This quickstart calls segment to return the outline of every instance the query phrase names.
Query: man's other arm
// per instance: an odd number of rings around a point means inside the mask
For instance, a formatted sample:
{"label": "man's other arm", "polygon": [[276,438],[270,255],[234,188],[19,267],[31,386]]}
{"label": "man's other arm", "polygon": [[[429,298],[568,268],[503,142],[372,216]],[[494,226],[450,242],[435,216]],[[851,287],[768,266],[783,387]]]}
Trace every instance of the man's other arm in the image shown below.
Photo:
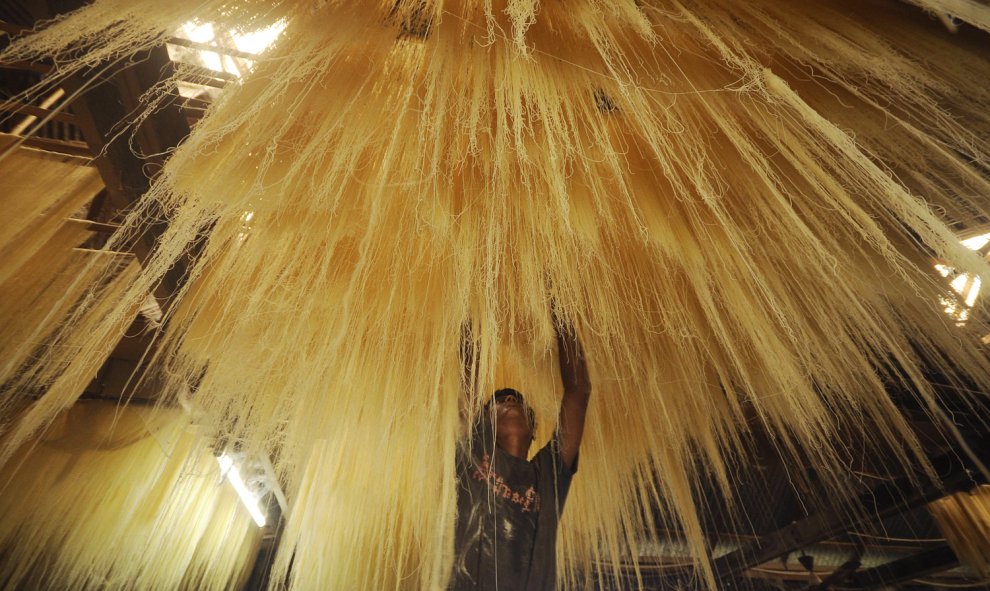
{"label": "man's other arm", "polygon": [[587,407],[591,392],[591,384],[583,349],[573,328],[569,326],[555,326],[560,370],[564,393],[560,411],[559,424],[560,457],[569,470],[573,469],[578,453],[583,433]]}

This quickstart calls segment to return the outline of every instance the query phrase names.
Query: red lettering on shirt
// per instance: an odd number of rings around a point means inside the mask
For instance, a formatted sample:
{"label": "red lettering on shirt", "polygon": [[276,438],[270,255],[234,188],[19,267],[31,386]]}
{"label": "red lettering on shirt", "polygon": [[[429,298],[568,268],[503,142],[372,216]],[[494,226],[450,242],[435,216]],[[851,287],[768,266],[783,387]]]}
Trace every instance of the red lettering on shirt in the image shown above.
{"label": "red lettering on shirt", "polygon": [[477,481],[486,482],[494,494],[509,502],[521,507],[523,512],[538,512],[540,508],[540,496],[531,485],[523,491],[513,490],[493,468],[491,464],[491,456],[485,453],[480,462],[470,476]]}

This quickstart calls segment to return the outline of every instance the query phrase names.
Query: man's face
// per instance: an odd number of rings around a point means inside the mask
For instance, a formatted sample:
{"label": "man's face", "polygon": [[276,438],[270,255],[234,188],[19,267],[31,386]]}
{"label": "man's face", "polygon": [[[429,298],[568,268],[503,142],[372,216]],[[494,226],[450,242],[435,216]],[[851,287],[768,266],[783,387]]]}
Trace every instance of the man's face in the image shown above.
{"label": "man's face", "polygon": [[510,434],[532,438],[532,415],[521,394],[513,390],[499,390],[493,397],[497,435],[506,435]]}

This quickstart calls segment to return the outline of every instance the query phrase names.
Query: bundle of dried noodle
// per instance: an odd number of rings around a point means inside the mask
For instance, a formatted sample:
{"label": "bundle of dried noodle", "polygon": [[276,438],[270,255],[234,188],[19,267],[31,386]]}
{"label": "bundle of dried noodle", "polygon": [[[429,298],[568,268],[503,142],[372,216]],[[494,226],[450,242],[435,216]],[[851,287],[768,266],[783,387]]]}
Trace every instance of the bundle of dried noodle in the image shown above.
{"label": "bundle of dried noodle", "polygon": [[0,508],[4,518],[0,524],[0,563],[4,588],[125,589],[168,590],[172,589],[223,590],[243,586],[257,552],[261,534],[231,486],[224,482],[206,439],[190,430],[188,419],[182,412],[118,407],[110,403],[82,402],[60,416],[43,438],[19,450],[0,474],[3,485]]}
{"label": "bundle of dried noodle", "polygon": [[962,563],[969,567],[983,579],[990,578],[990,486],[982,485],[970,491],[953,494],[943,498],[929,505],[929,510],[948,543]]}
{"label": "bundle of dried noodle", "polygon": [[[829,495],[846,493],[845,461],[864,446],[891,448],[909,470],[926,471],[918,441],[887,393],[889,383],[909,389],[937,416],[924,367],[984,389],[990,387],[990,364],[972,345],[981,323],[958,327],[940,311],[939,299],[955,297],[930,265],[935,257],[971,273],[986,274],[985,264],[961,246],[931,205],[964,222],[982,212],[990,185],[979,171],[988,154],[990,65],[984,49],[955,40],[908,8],[877,1],[706,0],[542,3],[521,1],[376,2],[100,0],[9,47],[2,59],[53,57],[62,75],[121,58],[160,41],[191,18],[231,32],[284,24],[276,46],[239,83],[231,84],[172,158],[109,248],[128,239],[162,206],[171,222],[155,253],[126,290],[122,311],[87,329],[70,359],[87,359],[181,256],[204,236],[203,249],[172,312],[156,360],[170,377],[166,399],[196,386],[193,402],[213,429],[273,458],[293,506],[273,578],[296,588],[439,588],[449,573],[455,492],[453,469],[462,406],[477,410],[496,386],[511,385],[527,393],[547,438],[561,397],[554,377],[553,320],[574,324],[585,346],[595,383],[581,463],[561,530],[561,583],[581,587],[591,575],[610,576],[667,526],[683,531],[709,585],[698,486],[705,474],[730,496],[733,469],[746,465],[754,431],[769,433],[785,461],[811,463]],[[482,378],[478,391],[461,392],[458,342],[465,322],[473,324]],[[153,107],[169,88],[166,83],[144,97]],[[77,338],[83,324],[69,322],[63,332]]]}

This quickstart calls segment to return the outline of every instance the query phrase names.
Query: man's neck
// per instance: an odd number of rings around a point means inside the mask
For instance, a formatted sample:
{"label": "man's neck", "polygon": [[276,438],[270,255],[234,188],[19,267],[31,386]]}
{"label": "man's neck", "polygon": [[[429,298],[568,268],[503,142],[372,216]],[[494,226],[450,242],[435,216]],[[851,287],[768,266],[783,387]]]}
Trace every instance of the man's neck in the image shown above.
{"label": "man's neck", "polygon": [[522,459],[528,459],[528,452],[530,444],[530,439],[528,436],[508,434],[504,434],[496,437],[496,444],[504,451],[513,456]]}

